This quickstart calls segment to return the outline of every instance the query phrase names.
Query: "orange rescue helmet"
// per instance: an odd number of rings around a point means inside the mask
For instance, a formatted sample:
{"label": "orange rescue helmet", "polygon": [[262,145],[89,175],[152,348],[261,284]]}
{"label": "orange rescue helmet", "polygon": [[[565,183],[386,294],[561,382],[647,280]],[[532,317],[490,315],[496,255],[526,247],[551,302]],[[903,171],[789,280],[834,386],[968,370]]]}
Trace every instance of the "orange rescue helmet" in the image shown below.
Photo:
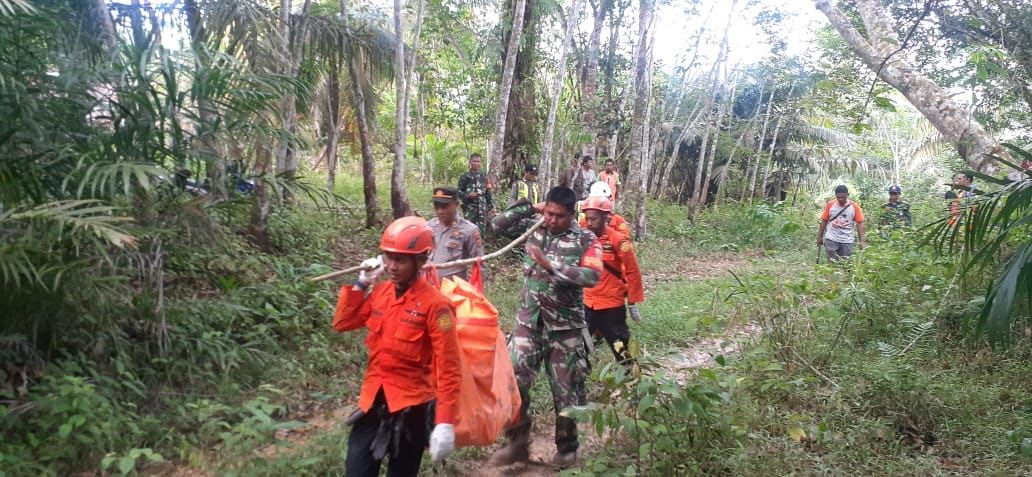
{"label": "orange rescue helmet", "polygon": [[407,216],[395,220],[387,226],[383,233],[380,244],[380,249],[385,252],[389,252],[415,255],[428,253],[434,249],[433,233],[426,220],[415,216]]}
{"label": "orange rescue helmet", "polygon": [[596,210],[607,213],[612,213],[612,205],[610,199],[603,197],[590,197],[585,200],[581,208],[583,210]]}

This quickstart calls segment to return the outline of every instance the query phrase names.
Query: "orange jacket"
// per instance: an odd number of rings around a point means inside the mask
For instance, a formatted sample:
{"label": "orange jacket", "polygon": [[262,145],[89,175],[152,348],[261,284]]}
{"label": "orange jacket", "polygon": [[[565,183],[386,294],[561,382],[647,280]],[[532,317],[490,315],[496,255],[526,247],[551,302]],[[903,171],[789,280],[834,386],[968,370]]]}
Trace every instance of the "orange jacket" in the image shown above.
{"label": "orange jacket", "polygon": [[[615,213],[611,213],[608,227],[613,229],[625,236],[630,237],[629,224],[623,217]],[[587,224],[583,212],[581,212],[578,222],[582,229],[587,229]]]}
{"label": "orange jacket", "polygon": [[[595,287],[584,290],[584,301],[585,305],[595,310],[599,310],[624,306],[625,300],[632,304],[644,301],[644,292],[641,273],[636,258],[631,241],[627,236],[615,230],[611,227],[607,227],[606,231],[599,239],[602,246],[603,270],[599,283]],[[621,272],[622,278],[615,275],[612,270]]]}
{"label": "orange jacket", "polygon": [[459,347],[454,326],[454,313],[449,303],[439,291],[430,286],[423,278],[419,278],[397,299],[394,284],[388,281],[377,284],[368,295],[350,285],[342,287],[333,320],[334,329],[341,332],[367,327],[369,332],[365,342],[368,349],[368,362],[359,400],[359,407],[364,411],[369,411],[379,390],[383,389],[389,411],[393,413],[404,408],[425,403],[436,398],[436,423],[455,423],[461,376]]}

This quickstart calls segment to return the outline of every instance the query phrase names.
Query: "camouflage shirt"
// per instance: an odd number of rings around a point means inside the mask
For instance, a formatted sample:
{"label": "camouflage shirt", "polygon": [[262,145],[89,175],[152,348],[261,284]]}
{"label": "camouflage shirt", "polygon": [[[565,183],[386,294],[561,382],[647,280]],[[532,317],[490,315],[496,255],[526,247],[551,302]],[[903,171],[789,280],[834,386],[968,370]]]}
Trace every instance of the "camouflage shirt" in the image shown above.
{"label": "camouflage shirt", "polygon": [[[469,210],[482,206],[481,205],[485,206],[483,213],[487,212],[494,208],[493,199],[486,175],[481,172],[466,171],[459,179],[457,187],[462,204],[464,209]],[[480,195],[476,198],[469,198],[468,196],[474,192]]]}
{"label": "camouflage shirt", "polygon": [[908,226],[912,226],[912,220],[909,203],[903,202],[897,202],[895,203],[889,202],[882,205],[882,214],[880,220],[880,225],[885,226],[899,226],[903,225]]}
{"label": "camouflage shirt", "polygon": [[[594,234],[587,230],[580,228],[576,221],[572,221],[568,231],[553,235],[544,227],[538,229],[529,238],[526,245],[538,246],[553,265],[553,272],[549,273],[532,259],[529,253],[525,256],[522,267],[525,278],[517,316],[519,324],[533,328],[538,326],[539,320],[543,320],[544,328],[548,331],[578,329],[587,327],[584,315],[583,289],[595,286],[599,281],[602,269],[601,246]],[[502,221],[510,223],[534,217],[535,213],[532,205],[528,203],[505,210]]]}

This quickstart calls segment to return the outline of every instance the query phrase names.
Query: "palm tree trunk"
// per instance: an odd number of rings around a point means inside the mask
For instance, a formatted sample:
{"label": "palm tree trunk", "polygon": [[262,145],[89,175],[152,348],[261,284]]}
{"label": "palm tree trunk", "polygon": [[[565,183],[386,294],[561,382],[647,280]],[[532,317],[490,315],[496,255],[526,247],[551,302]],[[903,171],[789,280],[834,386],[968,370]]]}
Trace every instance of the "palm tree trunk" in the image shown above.
{"label": "palm tree trunk", "polygon": [[555,77],[548,116],[541,162],[539,170],[545,172],[542,183],[551,184],[551,164],[555,125],[559,100],[563,87],[563,81],[565,76],[568,51],[572,40],[574,27],[578,20],[581,0],[573,0],[571,5],[562,47],[560,51],[558,70]]}
{"label": "palm tree trunk", "polygon": [[[366,216],[366,226],[372,228],[379,227],[375,169],[375,163],[372,151],[372,139],[366,113],[364,94],[361,87],[357,64],[357,52],[353,50],[346,53],[346,58],[356,116],[362,160],[363,191]],[[349,24],[347,20],[347,0],[339,0],[341,21],[344,26],[345,36],[349,35]],[[341,49],[346,51],[348,45],[344,44]]]}
{"label": "palm tree trunk", "polygon": [[488,181],[497,185],[498,170],[501,166],[509,106],[509,100],[512,86],[516,60],[522,35],[524,12],[526,8],[526,0],[517,0],[513,12],[513,19],[512,28],[506,54],[499,90],[499,101],[496,118],[495,131],[490,145]]}

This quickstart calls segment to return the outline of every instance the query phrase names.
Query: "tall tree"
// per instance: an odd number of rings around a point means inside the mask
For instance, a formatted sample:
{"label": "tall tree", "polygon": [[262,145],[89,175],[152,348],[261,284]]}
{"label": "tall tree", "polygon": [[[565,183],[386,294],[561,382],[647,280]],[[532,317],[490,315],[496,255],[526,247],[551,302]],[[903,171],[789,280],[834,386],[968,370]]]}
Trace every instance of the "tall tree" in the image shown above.
{"label": "tall tree", "polygon": [[592,135],[591,154],[597,155],[597,136],[599,132],[598,116],[597,111],[600,106],[597,96],[600,52],[601,54],[601,36],[606,18],[612,10],[614,5],[614,0],[589,0],[593,14],[593,23],[585,53],[586,59],[581,76],[582,93],[581,104],[585,126]]}
{"label": "tall tree", "polygon": [[522,34],[527,0],[517,0],[513,9],[512,28],[506,52],[499,89],[498,106],[494,133],[491,143],[488,177],[491,183],[497,184],[499,170],[502,166],[503,151],[505,144],[505,137],[509,108],[509,103],[520,40]]}
{"label": "tall tree", "polygon": [[846,15],[827,0],[815,0],[816,7],[823,12],[851,49],[878,77],[901,92],[936,128],[948,140],[952,142],[958,153],[972,169],[987,173],[994,173],[998,168],[991,156],[1010,157],[1005,150],[994,137],[979,124],[966,108],[954,101],[950,94],[907,62],[903,44],[893,28],[893,24],[880,0],[856,0],[856,5],[866,32],[866,37],[860,33]]}
{"label": "tall tree", "polygon": [[557,111],[565,77],[568,51],[572,40],[574,27],[578,20],[581,0],[572,0],[562,46],[560,52],[558,67],[554,81],[548,116],[543,150],[541,158],[540,170],[544,172],[542,183],[550,185],[552,152]]}
{"label": "tall tree", "polygon": [[412,215],[412,211],[409,204],[405,184],[405,175],[407,128],[407,96],[408,92],[405,63],[405,51],[401,12],[401,0],[394,0],[395,58],[395,81],[396,91],[394,160],[391,178],[391,201],[393,214],[395,218]]}
{"label": "tall tree", "polygon": [[[293,7],[292,0],[280,0],[280,31],[282,46],[283,76],[296,79],[299,71],[306,39],[311,0],[305,0],[302,7],[299,20],[296,28],[292,28],[291,12]],[[295,176],[298,163],[297,147],[295,136],[297,129],[297,96],[295,87],[289,87],[281,102],[281,118],[285,136],[277,146],[276,155],[276,172],[291,180]]]}
{"label": "tall tree", "polygon": [[[378,214],[375,167],[375,162],[372,151],[372,140],[369,123],[367,118],[366,103],[358,67],[359,55],[353,41],[345,41],[341,48],[348,51],[346,58],[356,117],[362,160],[363,192],[366,215],[366,227],[378,227],[380,223]],[[339,0],[340,18],[344,31],[342,38],[348,39],[351,33],[347,13],[347,0]]]}
{"label": "tall tree", "polygon": [[[649,64],[651,60],[650,37],[655,34],[652,25],[654,0],[641,0],[639,14],[639,28],[635,50],[634,67],[634,87],[635,91],[629,150],[627,185],[624,190],[628,192],[626,196],[626,204],[633,204],[637,207],[639,200],[644,200],[645,195],[642,166],[643,155],[647,139],[644,135],[646,130],[646,123],[649,119],[646,113],[651,92],[651,85],[647,83]],[[643,238],[642,234],[644,227],[644,209],[636,221],[635,233],[638,238]]]}

